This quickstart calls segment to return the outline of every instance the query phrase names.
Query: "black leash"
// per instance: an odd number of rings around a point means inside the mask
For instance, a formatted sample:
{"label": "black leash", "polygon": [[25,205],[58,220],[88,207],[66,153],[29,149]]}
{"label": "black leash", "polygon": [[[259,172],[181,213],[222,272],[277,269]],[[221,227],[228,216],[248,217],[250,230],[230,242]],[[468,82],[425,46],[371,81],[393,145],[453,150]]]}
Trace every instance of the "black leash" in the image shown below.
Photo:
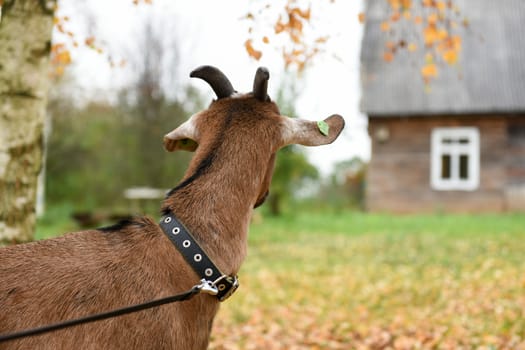
{"label": "black leash", "polygon": [[53,324],[6,334],[0,334],[0,342],[2,342],[41,334],[77,325],[101,320],[119,316],[136,312],[174,302],[189,300],[190,299],[201,292],[205,292],[209,294],[214,294],[208,290],[211,282],[205,281],[201,281],[201,284],[195,286],[186,292],[180,294],[151,301],[110,311],[70,320],[65,321]]}

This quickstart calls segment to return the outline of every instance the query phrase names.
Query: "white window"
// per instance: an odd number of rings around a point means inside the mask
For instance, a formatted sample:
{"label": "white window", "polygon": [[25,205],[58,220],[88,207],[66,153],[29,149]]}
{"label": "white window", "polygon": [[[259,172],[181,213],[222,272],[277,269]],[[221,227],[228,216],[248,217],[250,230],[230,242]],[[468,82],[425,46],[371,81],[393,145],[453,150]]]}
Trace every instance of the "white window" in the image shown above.
{"label": "white window", "polygon": [[479,185],[479,129],[471,127],[452,127],[450,128],[437,128],[432,131],[431,146],[431,185],[434,190],[460,190],[471,191],[477,189]]}

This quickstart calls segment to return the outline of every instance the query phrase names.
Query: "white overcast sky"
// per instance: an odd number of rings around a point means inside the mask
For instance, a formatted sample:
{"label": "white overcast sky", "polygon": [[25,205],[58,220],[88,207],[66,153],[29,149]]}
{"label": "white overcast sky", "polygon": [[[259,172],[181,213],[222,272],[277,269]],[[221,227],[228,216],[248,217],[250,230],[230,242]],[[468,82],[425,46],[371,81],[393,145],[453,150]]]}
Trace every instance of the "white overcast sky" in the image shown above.
{"label": "white overcast sky", "polygon": [[[197,80],[189,79],[189,72],[198,65],[208,64],[216,66],[226,73],[237,90],[242,92],[251,91],[255,70],[259,66],[266,66],[270,71],[269,95],[274,97],[283,73],[283,62],[277,50],[267,50],[260,61],[255,61],[247,56],[243,45],[247,37],[248,21],[240,19],[247,13],[260,7],[261,0],[191,0],[154,0],[152,5],[132,6],[132,0],[85,0],[72,7],[63,0],[60,14],[71,17],[68,27],[76,33],[92,32],[110,53],[118,52],[119,48],[132,46],[141,23],[148,17],[166,24],[166,36],[175,36],[179,49],[179,75],[211,99],[213,94],[207,85]],[[330,34],[326,54],[318,57],[299,80],[300,95],[295,107],[299,117],[318,121],[336,113],[345,117],[346,128],[338,140],[331,145],[307,149],[309,159],[327,175],[335,162],[358,156],[368,160],[370,156],[370,144],[366,129],[367,125],[366,119],[359,111],[359,55],[363,25],[358,22],[358,13],[362,11],[362,0],[336,0],[333,4],[328,0],[314,0],[312,15],[316,34]],[[90,96],[96,92],[100,95],[111,96],[111,92],[128,81],[133,73],[126,69],[109,68],[105,56],[87,50],[77,50],[72,53],[74,64],[72,71],[76,84],[74,89]],[[276,9],[285,5],[283,0],[268,0]],[[75,35],[81,42],[83,33]],[[87,18],[77,13],[90,13]]]}

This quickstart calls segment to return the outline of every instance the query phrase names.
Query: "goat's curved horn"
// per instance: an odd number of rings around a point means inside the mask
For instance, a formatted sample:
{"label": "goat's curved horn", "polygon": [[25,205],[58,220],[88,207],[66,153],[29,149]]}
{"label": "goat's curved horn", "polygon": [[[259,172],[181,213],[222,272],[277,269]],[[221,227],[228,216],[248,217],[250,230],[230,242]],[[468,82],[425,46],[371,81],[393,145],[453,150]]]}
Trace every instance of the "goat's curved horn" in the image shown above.
{"label": "goat's curved horn", "polygon": [[225,74],[215,67],[205,65],[197,68],[190,73],[190,77],[195,78],[199,78],[207,82],[211,86],[217,97],[219,99],[231,96],[235,91],[232,85],[228,79]]}
{"label": "goat's curved horn", "polygon": [[254,80],[253,89],[253,93],[256,98],[261,101],[267,101],[267,91],[269,76],[270,76],[268,70],[264,67],[259,67],[256,72]]}

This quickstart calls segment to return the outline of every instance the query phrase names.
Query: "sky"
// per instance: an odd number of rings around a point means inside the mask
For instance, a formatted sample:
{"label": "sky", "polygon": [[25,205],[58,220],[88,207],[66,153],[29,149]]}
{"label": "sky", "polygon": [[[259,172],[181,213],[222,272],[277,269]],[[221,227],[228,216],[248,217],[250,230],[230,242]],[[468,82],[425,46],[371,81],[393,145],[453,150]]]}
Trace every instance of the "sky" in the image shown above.
{"label": "sky", "polygon": [[[224,72],[238,91],[247,93],[252,87],[254,74],[258,66],[266,66],[270,72],[269,95],[274,98],[284,75],[283,62],[279,51],[268,46],[259,62],[247,56],[243,45],[248,37],[249,22],[242,19],[248,12],[255,11],[265,2],[253,0],[194,0],[190,1],[154,0],[152,5],[133,5],[131,0],[86,0],[75,2],[63,2],[59,14],[71,17],[67,24],[81,42],[83,33],[94,34],[105,53],[99,54],[92,50],[80,49],[72,50],[73,66],[70,73],[75,77],[74,91],[83,98],[87,96],[112,96],[112,92],[133,80],[133,73],[130,67],[112,68],[107,64],[107,53],[118,59],[125,57],[144,21],[150,18],[162,27],[167,39],[173,39],[177,42],[179,65],[177,75],[197,89],[211,101],[214,96],[210,88],[201,81],[189,78],[189,72],[198,66],[205,64],[216,66]],[[363,26],[358,20],[358,15],[362,10],[362,0],[312,0],[312,24],[316,35],[329,35],[326,53],[319,55],[297,80],[299,95],[295,105],[298,117],[313,120],[321,120],[333,114],[340,114],[345,118],[346,126],[341,136],[331,145],[310,148],[306,150],[309,159],[326,175],[330,173],[334,164],[358,156],[366,160],[370,158],[370,143],[367,132],[367,120],[359,111],[360,88],[359,83],[359,56]],[[284,7],[285,0],[271,0],[273,10],[268,11],[267,16],[275,15],[274,11]],[[254,28],[255,32],[265,30],[267,22],[263,18]]]}

